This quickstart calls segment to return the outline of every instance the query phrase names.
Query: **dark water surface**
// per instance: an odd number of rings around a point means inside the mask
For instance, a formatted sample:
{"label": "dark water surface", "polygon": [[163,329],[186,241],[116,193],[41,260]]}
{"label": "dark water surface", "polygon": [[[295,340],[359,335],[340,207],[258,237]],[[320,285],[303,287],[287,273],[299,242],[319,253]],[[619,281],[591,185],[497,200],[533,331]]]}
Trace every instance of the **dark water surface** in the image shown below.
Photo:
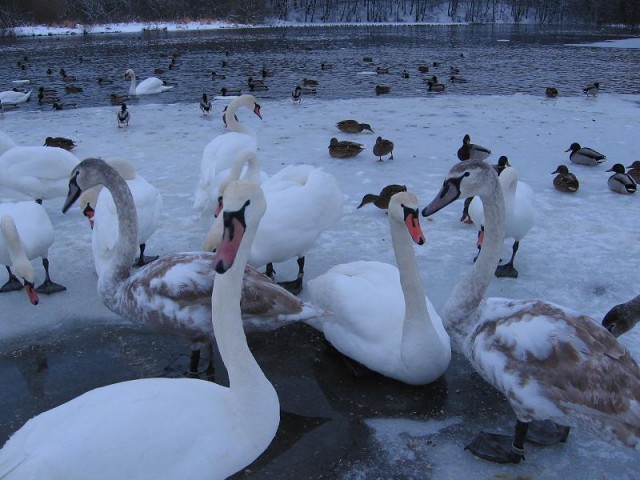
{"label": "dark water surface", "polygon": [[[439,80],[448,84],[448,91],[464,94],[512,94],[518,92],[543,94],[545,86],[556,86],[562,95],[582,95],[582,85],[599,80],[604,91],[619,93],[640,93],[640,49],[577,47],[566,45],[637,36],[639,31],[609,28],[543,27],[530,25],[418,26],[284,27],[182,32],[153,31],[136,34],[101,34],[81,36],[26,37],[0,40],[0,90],[11,89],[13,80],[29,79],[35,101],[38,87],[55,88],[63,102],[86,106],[109,105],[109,93],[127,91],[129,84],[123,78],[126,68],[134,68],[139,81],[153,75],[175,86],[171,92],[143,97],[139,102],[184,103],[197,102],[202,93],[218,94],[223,86],[248,92],[248,78],[261,78],[263,67],[274,74],[265,79],[269,90],[255,92],[259,97],[282,98],[306,77],[319,80],[316,96],[325,100],[374,96],[375,84],[389,85],[393,96],[412,96],[426,94],[423,78],[436,74]],[[455,85],[448,83],[451,66],[456,66],[469,83]],[[84,89],[81,93],[67,94],[64,87],[70,83]],[[59,68],[76,77],[77,81],[63,82]],[[21,108],[29,109],[52,108],[33,101]],[[429,74],[419,74],[418,65],[430,65]],[[389,74],[374,74],[377,66],[389,68]],[[113,80],[112,84],[98,86],[98,77]],[[175,68],[169,69],[173,54],[178,54]],[[406,68],[411,78],[403,79],[401,73]],[[321,63],[331,64],[334,68],[322,70]],[[227,78],[211,78],[212,71]],[[372,62],[362,61],[365,56],[372,57]],[[433,62],[440,62],[441,66],[433,68]],[[165,71],[155,74],[156,67]]]}

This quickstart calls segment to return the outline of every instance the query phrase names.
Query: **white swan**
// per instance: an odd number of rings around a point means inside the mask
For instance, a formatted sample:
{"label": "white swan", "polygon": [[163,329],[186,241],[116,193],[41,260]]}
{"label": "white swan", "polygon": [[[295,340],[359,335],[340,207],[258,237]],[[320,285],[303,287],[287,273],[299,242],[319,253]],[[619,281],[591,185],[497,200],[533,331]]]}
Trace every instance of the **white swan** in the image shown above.
{"label": "white swan", "polygon": [[[504,195],[505,211],[505,239],[513,238],[511,258],[508,262],[497,266],[495,276],[517,278],[518,272],[514,266],[514,259],[519,247],[520,242],[526,235],[535,223],[535,195],[531,186],[524,182],[518,180],[517,172],[514,167],[505,167],[499,175],[499,182]],[[483,224],[483,213],[482,200],[475,196],[469,207],[469,214],[474,224],[481,229]],[[478,246],[480,249],[482,241],[482,231],[480,229]]]}
{"label": "white swan", "polygon": [[[98,279],[98,293],[107,308],[139,325],[162,332],[177,335],[187,340],[192,346],[191,372],[196,372],[201,345],[210,348],[214,339],[210,321],[211,313],[209,300],[215,275],[213,262],[214,254],[206,252],[185,252],[168,255],[142,267],[132,274],[131,260],[137,249],[137,215],[132,195],[125,181],[115,170],[102,160],[89,158],[82,161],[73,169],[69,183],[69,192],[62,211],[67,211],[84,190],[100,185],[109,190],[114,200],[118,217],[118,238],[111,257]],[[301,301],[263,275],[250,270],[245,276],[242,303],[245,327],[248,331],[271,330],[290,322],[300,320],[323,313],[317,308]]]}
{"label": "white swan", "polygon": [[261,108],[253,95],[241,95],[229,103],[225,113],[226,123],[230,132],[219,135],[209,142],[204,148],[201,163],[201,172],[199,182],[196,189],[194,199],[194,209],[203,210],[215,208],[217,201],[219,184],[227,178],[227,171],[231,166],[238,151],[245,149],[257,150],[257,141],[255,132],[249,127],[240,123],[236,117],[237,110],[241,107],[245,107],[253,111],[261,119]]}
{"label": "white swan", "polygon": [[413,385],[432,383],[444,373],[449,364],[451,353],[449,338],[437,313],[424,293],[424,286],[418,270],[412,241],[420,245],[425,242],[418,218],[418,203],[416,197],[407,191],[394,194],[389,204],[388,216],[392,242],[398,267],[377,261],[359,261],[334,266],[327,272],[309,281],[308,286],[312,301],[333,314],[307,322],[323,332],[326,338],[337,350],[367,367],[388,377]]}
{"label": "white swan", "polygon": [[[18,283],[19,289],[23,287],[31,303],[36,305],[40,302],[34,287],[34,272],[31,264],[25,253],[14,219],[9,215],[3,213],[0,217],[0,260],[6,267],[9,274],[9,281],[0,290],[0,292],[11,291],[11,284],[14,279]],[[6,288],[8,284],[10,288]]]}
{"label": "white swan", "polygon": [[[249,263],[257,268],[266,265],[266,276],[273,277],[275,273],[273,264],[297,258],[298,272],[296,280],[279,283],[295,294],[302,290],[305,258],[306,254],[322,233],[340,219],[343,213],[344,196],[334,176],[310,165],[298,164],[286,167],[262,182],[261,186],[267,199],[267,210],[261,222],[250,255]],[[241,166],[247,165],[247,174],[254,182],[259,176],[258,158],[253,150],[248,149],[236,154],[229,179],[236,179],[241,171]],[[223,193],[225,182],[220,185],[219,195]]]}
{"label": "white swan", "polygon": [[14,105],[26,102],[30,99],[30,97],[32,90],[27,91],[29,92],[18,92],[13,90],[9,90],[0,92],[0,103],[7,105]]}
{"label": "white swan", "polygon": [[[484,206],[485,230],[483,247],[473,267],[457,284],[441,313],[454,348],[464,353],[481,376],[505,395],[517,418],[515,437],[486,434],[480,434],[468,448],[477,455],[493,461],[518,463],[523,457],[524,442],[531,422],[542,421],[557,431],[554,441],[566,439],[567,429],[560,428],[548,420],[564,425],[579,424],[596,432],[598,436],[606,435],[629,447],[640,449],[640,368],[621,344],[593,319],[566,308],[540,300],[484,299],[499,257],[504,235],[504,201],[495,171],[483,161],[467,161],[452,167],[437,197],[421,211],[424,216],[429,216],[460,197],[480,196]],[[551,442],[549,435],[542,435],[542,441]]]}
{"label": "white swan", "polygon": [[[0,288],[0,292],[20,290],[23,286],[16,276],[12,274],[10,266],[15,265],[11,256],[11,249],[20,249],[26,259],[30,260],[40,257],[45,271],[45,280],[35,291],[39,293],[51,294],[67,290],[64,286],[52,282],[50,278],[48,252],[54,241],[54,229],[44,207],[32,201],[24,201],[12,203],[0,203],[0,217],[7,216],[11,218],[15,224],[19,245],[12,245],[12,242],[16,242],[16,238],[8,237],[0,238],[0,262],[6,266],[10,279]],[[25,278],[24,267],[20,267],[16,273],[23,278],[32,282],[33,278]]]}
{"label": "white swan", "polygon": [[[92,250],[96,272],[99,277],[113,254],[118,235],[118,220],[116,207],[109,191],[104,189],[99,185],[83,192],[79,199],[79,206],[84,215],[88,218],[92,229]],[[139,250],[136,261],[136,266],[142,266],[157,259],[159,256],[145,256],[146,242],[158,227],[163,203],[159,191],[138,174],[132,164],[126,160],[117,158],[105,160],[125,179],[132,194],[136,209],[138,222],[137,239]]]}
{"label": "white swan", "polygon": [[5,151],[0,157],[0,185],[26,195],[38,201],[65,196],[67,191],[69,173],[79,160],[75,155],[59,147],[37,146],[16,146]]}
{"label": "white swan", "polygon": [[[45,478],[53,480],[76,478],[95,479],[225,479],[249,464],[265,450],[274,437],[279,423],[279,401],[275,390],[260,368],[247,345],[240,315],[240,306],[243,272],[251,242],[264,207],[264,198],[255,186],[242,181],[242,185],[230,186],[225,197],[225,224],[234,227],[233,242],[227,242],[232,235],[226,232],[217,258],[211,262],[219,266],[219,273],[209,304],[212,310],[209,322],[213,324],[221,356],[228,371],[230,384],[228,388],[203,380],[158,378],[127,381],[92,390],[30,420],[11,437],[0,452],[0,478]],[[85,176],[80,172],[76,177],[81,185]]]}
{"label": "white swan", "polygon": [[173,86],[164,85],[163,81],[156,77],[150,77],[142,81],[138,85],[135,73],[132,69],[127,69],[124,76],[124,80],[130,81],[129,96],[155,94],[164,92],[173,88]]}
{"label": "white swan", "polygon": [[0,155],[4,154],[6,151],[16,146],[18,144],[5,133],[3,132],[0,132]]}

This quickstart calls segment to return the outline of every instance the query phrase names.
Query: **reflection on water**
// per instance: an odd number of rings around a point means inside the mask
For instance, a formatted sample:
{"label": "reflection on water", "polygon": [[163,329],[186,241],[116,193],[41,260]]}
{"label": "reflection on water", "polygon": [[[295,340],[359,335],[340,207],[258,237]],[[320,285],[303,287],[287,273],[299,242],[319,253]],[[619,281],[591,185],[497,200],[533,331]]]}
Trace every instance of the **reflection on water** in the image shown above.
{"label": "reflection on water", "polygon": [[[391,86],[391,96],[427,95],[423,77],[437,75],[439,80],[447,83],[448,91],[463,94],[510,94],[521,92],[543,95],[545,86],[554,85],[564,95],[581,95],[584,84],[599,80],[606,92],[635,93],[640,92],[640,79],[635,73],[640,65],[640,49],[568,47],[564,44],[630,37],[636,32],[619,29],[602,29],[591,31],[568,27],[492,25],[479,26],[422,26],[292,27],[182,32],[146,32],[142,34],[128,34],[0,39],[0,59],[5,67],[0,70],[0,91],[12,88],[14,80],[29,79],[35,101],[38,87],[54,88],[63,102],[87,106],[109,106],[109,93],[125,92],[129,85],[123,78],[126,68],[133,68],[140,80],[154,75],[177,87],[166,93],[142,98],[140,102],[197,103],[202,93],[218,94],[223,86],[249,93],[248,78],[262,78],[263,67],[274,75],[265,78],[269,90],[254,92],[259,97],[288,98],[293,88],[306,77],[320,80],[316,96],[325,99],[333,99],[374,96],[377,83]],[[455,66],[469,82],[465,84],[449,84],[450,66]],[[51,106],[32,102],[20,108],[50,110]],[[59,72],[61,67],[77,80],[65,83]],[[80,93],[67,93],[64,88],[70,84],[83,88]],[[378,65],[389,69],[389,74],[376,75]],[[418,65],[429,65],[429,72],[421,74]],[[330,63],[334,68],[322,70],[321,63]],[[401,78],[404,68],[410,73],[410,78]],[[107,79],[113,83],[98,84],[98,78]],[[364,56],[371,56],[372,62],[363,61]]]}

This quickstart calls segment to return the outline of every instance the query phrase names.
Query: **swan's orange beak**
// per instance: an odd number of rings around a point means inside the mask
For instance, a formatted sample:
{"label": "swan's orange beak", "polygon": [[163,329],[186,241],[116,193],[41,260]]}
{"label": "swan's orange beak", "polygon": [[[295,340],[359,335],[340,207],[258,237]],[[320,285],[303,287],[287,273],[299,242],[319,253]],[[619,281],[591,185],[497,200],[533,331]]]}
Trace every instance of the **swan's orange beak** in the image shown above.
{"label": "swan's orange beak", "polygon": [[38,305],[39,301],[39,298],[35,289],[33,283],[25,281],[24,284],[24,288],[30,301],[33,305]]}
{"label": "swan's orange beak", "polygon": [[421,228],[419,221],[418,213],[419,213],[417,209],[411,209],[407,207],[404,207],[405,211],[405,223],[412,239],[417,245],[422,245],[426,242],[426,238]]}

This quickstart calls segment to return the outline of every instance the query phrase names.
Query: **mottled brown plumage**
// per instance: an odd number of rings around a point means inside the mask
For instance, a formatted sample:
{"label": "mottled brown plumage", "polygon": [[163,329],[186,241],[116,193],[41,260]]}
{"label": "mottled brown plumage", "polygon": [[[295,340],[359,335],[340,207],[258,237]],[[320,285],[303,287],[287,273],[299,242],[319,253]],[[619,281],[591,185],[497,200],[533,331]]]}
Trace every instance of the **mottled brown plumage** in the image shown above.
{"label": "mottled brown plumage", "polygon": [[68,138],[62,137],[47,137],[45,141],[44,146],[54,147],[58,147],[67,150],[72,150],[76,146],[73,140]]}
{"label": "mottled brown plumage", "polygon": [[368,130],[372,133],[374,133],[370,125],[366,123],[361,123],[356,120],[348,119],[337,122],[337,128],[341,131],[347,133],[360,133],[364,130]]}
{"label": "mottled brown plumage", "polygon": [[349,158],[354,157],[360,153],[364,148],[362,144],[354,142],[348,141],[338,141],[335,137],[330,140],[329,151],[330,156],[334,158]]}
{"label": "mottled brown plumage", "polygon": [[373,147],[373,151],[374,155],[379,157],[378,161],[382,161],[382,156],[390,154],[388,160],[394,160],[393,153],[394,146],[393,142],[387,139],[383,139],[382,137],[378,136],[375,144]]}

